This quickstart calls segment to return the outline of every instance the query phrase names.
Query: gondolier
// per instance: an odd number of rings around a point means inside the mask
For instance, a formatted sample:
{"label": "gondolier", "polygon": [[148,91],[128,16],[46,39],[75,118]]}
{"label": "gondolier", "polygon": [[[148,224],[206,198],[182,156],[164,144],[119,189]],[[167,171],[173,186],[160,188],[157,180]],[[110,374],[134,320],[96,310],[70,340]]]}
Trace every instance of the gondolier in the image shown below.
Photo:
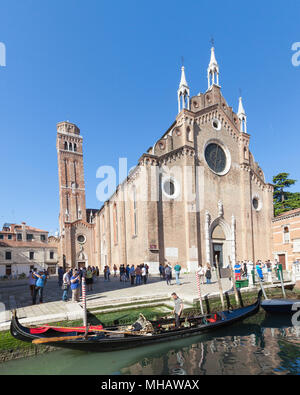
{"label": "gondolier", "polygon": [[171,295],[174,301],[175,306],[173,312],[175,315],[175,324],[176,328],[179,328],[180,326],[180,317],[182,313],[183,309],[183,303],[182,301],[174,291]]}

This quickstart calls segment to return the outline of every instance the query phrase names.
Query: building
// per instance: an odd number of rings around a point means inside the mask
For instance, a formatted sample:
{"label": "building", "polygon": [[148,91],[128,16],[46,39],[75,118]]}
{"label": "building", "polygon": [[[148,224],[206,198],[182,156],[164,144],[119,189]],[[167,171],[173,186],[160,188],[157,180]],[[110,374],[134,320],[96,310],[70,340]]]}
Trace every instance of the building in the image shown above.
{"label": "building", "polygon": [[273,251],[274,259],[277,259],[282,265],[284,270],[292,271],[292,265],[297,259],[300,263],[300,208],[280,214],[272,220],[273,242]]}
{"label": "building", "polygon": [[178,103],[178,115],[168,129],[140,158],[136,167],[99,210],[86,210],[82,143],[83,139],[77,126],[68,122],[59,123],[57,127],[57,143],[60,201],[60,225],[61,237],[60,250],[61,262],[68,266],[90,264],[99,266],[102,270],[104,265],[148,263],[151,272],[157,272],[159,263],[178,262],[185,270],[194,271],[200,263],[214,263],[217,258],[221,266],[227,267],[230,261],[243,260],[270,259],[272,252],[272,239],[271,224],[273,213],[273,186],[266,182],[263,171],[249,150],[250,136],[247,129],[247,117],[240,97],[237,114],[227,103],[221,92],[219,68],[213,47],[207,72],[208,86],[206,92],[190,97],[190,90],[183,66],[177,95]]}
{"label": "building", "polygon": [[34,268],[41,269],[48,269],[49,273],[53,275],[56,271],[58,260],[58,239],[52,237],[48,237],[48,232],[27,225],[23,222],[22,224],[4,224],[2,231],[0,231],[0,277],[18,278],[22,274],[28,275],[30,270]]}

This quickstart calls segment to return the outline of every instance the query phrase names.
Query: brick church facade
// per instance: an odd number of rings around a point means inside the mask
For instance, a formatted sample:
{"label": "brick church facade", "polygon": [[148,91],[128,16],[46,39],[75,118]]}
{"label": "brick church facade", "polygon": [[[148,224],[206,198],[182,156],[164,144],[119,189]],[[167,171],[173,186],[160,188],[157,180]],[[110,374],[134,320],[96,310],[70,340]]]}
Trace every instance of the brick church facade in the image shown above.
{"label": "brick church facade", "polygon": [[247,119],[241,97],[237,114],[227,103],[222,94],[219,79],[219,68],[213,47],[207,72],[208,90],[190,98],[190,91],[183,66],[178,93],[178,115],[169,128],[139,160],[137,165],[100,210],[86,210],[83,158],[83,139],[77,126],[68,122],[57,124],[57,145],[60,201],[60,262],[66,266],[96,265],[103,269],[104,265],[136,264],[147,263],[152,272],[157,272],[159,263],[177,262],[188,271],[194,271],[200,263],[214,263],[216,259],[225,267],[232,261],[247,259],[254,261],[258,259],[271,259],[272,253],[273,186],[265,181],[264,173],[249,150],[250,135],[247,130]]}

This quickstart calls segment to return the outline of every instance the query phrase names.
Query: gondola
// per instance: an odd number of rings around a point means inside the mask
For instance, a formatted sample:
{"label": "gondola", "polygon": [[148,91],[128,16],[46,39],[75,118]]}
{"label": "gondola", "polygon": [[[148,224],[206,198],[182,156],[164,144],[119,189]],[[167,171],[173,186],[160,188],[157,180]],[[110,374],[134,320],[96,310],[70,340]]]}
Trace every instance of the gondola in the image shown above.
{"label": "gondola", "polygon": [[269,314],[283,314],[290,315],[294,314],[297,310],[297,306],[300,307],[300,300],[292,299],[267,299],[261,302],[261,307]]}
{"label": "gondola", "polygon": [[255,303],[249,306],[232,310],[228,310],[213,314],[190,317],[181,319],[180,328],[175,328],[174,323],[174,319],[160,319],[156,321],[149,321],[153,329],[152,333],[143,333],[140,331],[129,331],[116,326],[102,329],[104,332],[96,330],[92,330],[84,334],[75,330],[64,332],[57,331],[54,327],[42,333],[32,333],[32,328],[28,328],[21,325],[15,312],[12,316],[10,331],[12,336],[19,340],[36,343],[37,342],[42,342],[49,346],[85,351],[93,351],[100,352],[127,349],[166,341],[179,339],[197,335],[219,329],[233,324],[255,314],[259,311],[261,299],[261,292],[259,292],[257,300]]}

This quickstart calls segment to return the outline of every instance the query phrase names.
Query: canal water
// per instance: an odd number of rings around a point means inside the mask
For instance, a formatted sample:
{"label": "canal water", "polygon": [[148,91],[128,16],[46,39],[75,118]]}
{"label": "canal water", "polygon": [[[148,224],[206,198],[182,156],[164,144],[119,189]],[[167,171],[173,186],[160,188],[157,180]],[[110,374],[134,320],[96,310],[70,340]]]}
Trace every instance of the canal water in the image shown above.
{"label": "canal water", "polygon": [[287,374],[300,375],[300,326],[292,327],[291,320],[281,317],[271,318],[260,312],[259,314],[231,327],[208,334],[196,336],[187,339],[122,351],[116,351],[108,353],[87,353],[75,351],[62,350],[30,358],[12,361],[0,365],[0,374],[53,374],[57,375],[80,374],[91,374],[95,375],[108,374],[118,375],[122,374],[129,375],[155,374],[178,375],[243,374],[249,374],[253,375],[266,374],[286,375]]}

